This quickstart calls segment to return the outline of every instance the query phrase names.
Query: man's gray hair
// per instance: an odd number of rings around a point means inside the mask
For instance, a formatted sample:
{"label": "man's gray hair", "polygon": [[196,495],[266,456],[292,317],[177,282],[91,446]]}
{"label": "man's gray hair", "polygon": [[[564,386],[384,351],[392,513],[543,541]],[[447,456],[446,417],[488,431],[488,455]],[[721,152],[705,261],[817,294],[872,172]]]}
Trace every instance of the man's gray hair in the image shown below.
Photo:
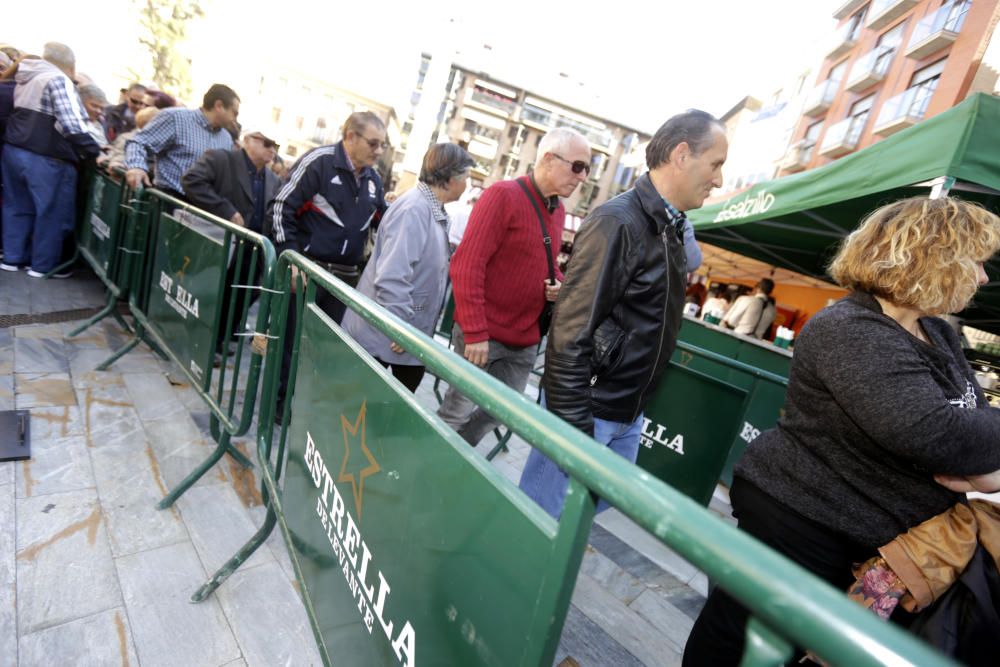
{"label": "man's gray hair", "polygon": [[669,118],[656,132],[646,147],[646,157],[647,167],[651,170],[669,161],[671,152],[681,143],[687,143],[691,151],[695,156],[699,155],[711,145],[713,126],[725,130],[724,124],[709,113],[694,108]]}
{"label": "man's gray hair", "polygon": [[563,154],[567,152],[574,141],[579,141],[590,147],[586,139],[581,133],[569,128],[555,128],[544,135],[538,145],[535,164],[539,163],[546,153],[550,153]]}
{"label": "man's gray hair", "polygon": [[379,116],[373,112],[369,111],[352,112],[345,121],[342,127],[342,138],[346,138],[346,136],[349,131],[353,132],[357,135],[361,136],[367,127],[373,127],[382,131],[386,129],[385,124]]}
{"label": "man's gray hair", "polygon": [[71,48],[64,44],[57,42],[47,42],[43,48],[43,59],[48,62],[62,69],[75,69],[75,55]]}
{"label": "man's gray hair", "polygon": [[78,93],[83,101],[94,100],[100,102],[106,106],[108,102],[106,95],[96,84],[87,84],[78,87]]}

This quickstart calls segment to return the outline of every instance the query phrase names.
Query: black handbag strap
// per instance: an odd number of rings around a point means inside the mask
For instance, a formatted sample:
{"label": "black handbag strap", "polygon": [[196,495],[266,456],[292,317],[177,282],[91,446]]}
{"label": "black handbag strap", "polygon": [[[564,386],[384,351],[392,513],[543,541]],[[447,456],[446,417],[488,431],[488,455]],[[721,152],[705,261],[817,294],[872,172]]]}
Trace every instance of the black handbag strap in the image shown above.
{"label": "black handbag strap", "polygon": [[554,285],[556,280],[553,260],[551,250],[551,238],[546,228],[540,208],[537,202],[525,183],[522,179],[515,179],[531,203],[536,213],[541,229],[545,249],[545,253],[548,265],[549,281],[551,285]]}

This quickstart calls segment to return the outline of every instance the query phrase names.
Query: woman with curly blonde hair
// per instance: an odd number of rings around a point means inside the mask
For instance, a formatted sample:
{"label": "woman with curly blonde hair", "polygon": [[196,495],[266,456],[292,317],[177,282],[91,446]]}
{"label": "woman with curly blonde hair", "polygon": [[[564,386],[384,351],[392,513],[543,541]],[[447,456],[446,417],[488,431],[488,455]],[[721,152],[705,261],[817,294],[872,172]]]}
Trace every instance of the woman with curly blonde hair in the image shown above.
{"label": "woman with curly blonde hair", "polygon": [[[1000,249],[1000,218],[980,207],[954,198],[909,198],[877,209],[845,240],[830,267],[831,277],[851,294],[811,318],[797,341],[783,415],[777,426],[756,438],[738,465],[730,495],[739,527],[843,591],[853,581],[852,564],[868,561],[882,545],[964,500],[964,490],[997,490],[1000,466],[1000,411],[989,407],[950,325],[936,316],[958,312],[968,305],[978,287],[988,281],[983,265]],[[736,665],[742,652],[747,611],[724,591],[713,591],[688,640],[684,665]]]}

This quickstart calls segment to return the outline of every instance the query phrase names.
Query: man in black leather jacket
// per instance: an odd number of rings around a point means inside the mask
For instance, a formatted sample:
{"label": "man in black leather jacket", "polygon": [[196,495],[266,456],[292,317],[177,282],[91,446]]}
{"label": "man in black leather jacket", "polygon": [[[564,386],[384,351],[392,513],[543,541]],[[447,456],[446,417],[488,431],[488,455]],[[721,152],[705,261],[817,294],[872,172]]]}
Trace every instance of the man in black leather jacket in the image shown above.
{"label": "man in black leather jacket", "polygon": [[[644,406],[655,390],[674,349],[682,315],[687,268],[683,239],[684,211],[699,208],[713,189],[722,186],[721,169],[727,155],[728,145],[722,123],[703,111],[691,110],[670,118],[656,133],[645,150],[648,170],[632,189],[595,209],[582,224],[555,308],[546,353],[546,365],[542,385],[547,409],[632,462],[637,458]],[[560,516],[568,484],[567,474],[537,450],[532,450],[521,476],[520,487],[554,518]]]}

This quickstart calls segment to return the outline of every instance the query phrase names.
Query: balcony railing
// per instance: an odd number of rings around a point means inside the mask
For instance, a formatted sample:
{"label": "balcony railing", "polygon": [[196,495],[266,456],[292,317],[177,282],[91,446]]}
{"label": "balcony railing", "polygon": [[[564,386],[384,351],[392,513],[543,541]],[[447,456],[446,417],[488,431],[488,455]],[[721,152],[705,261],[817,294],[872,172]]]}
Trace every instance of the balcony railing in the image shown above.
{"label": "balcony railing", "polygon": [[554,127],[554,123],[552,118],[553,114],[549,111],[545,110],[525,104],[521,110],[521,122],[532,123],[547,128]]}
{"label": "balcony railing", "polygon": [[815,149],[816,143],[814,139],[803,139],[792,144],[784,156],[780,164],[781,169],[792,172],[800,171],[806,168],[811,160]]}
{"label": "balcony railing", "polygon": [[918,4],[918,0],[873,0],[869,10],[866,26],[871,29],[875,30],[883,28]]}
{"label": "balcony railing", "polygon": [[516,107],[516,102],[501,96],[479,88],[470,88],[465,101],[470,101],[487,108],[500,112],[506,116],[510,115]]}
{"label": "balcony railing", "polygon": [[856,150],[867,119],[867,113],[858,116],[845,119],[829,127],[821,145],[820,154],[826,157],[837,157]]}
{"label": "balcony railing", "polygon": [[823,114],[829,109],[833,102],[839,87],[839,81],[828,79],[814,88],[808,95],[803,109],[803,113],[808,116],[818,116]]}
{"label": "balcony railing", "polygon": [[831,59],[836,59],[851,50],[857,44],[858,34],[861,32],[859,26],[853,24],[856,22],[852,19],[836,30],[832,44],[830,49],[827,53],[827,57]]}
{"label": "balcony railing", "polygon": [[965,2],[947,4],[921,20],[914,29],[906,55],[915,59],[922,59],[938,51],[954,42],[962,28],[970,3]]}
{"label": "balcony railing", "polygon": [[874,132],[883,136],[889,135],[912,126],[924,118],[934,90],[926,87],[915,87],[891,98],[884,103],[875,124]]}
{"label": "balcony railing", "polygon": [[853,92],[860,92],[880,82],[884,77],[893,59],[893,49],[885,47],[876,47],[857,60],[852,67],[848,81],[847,88]]}

